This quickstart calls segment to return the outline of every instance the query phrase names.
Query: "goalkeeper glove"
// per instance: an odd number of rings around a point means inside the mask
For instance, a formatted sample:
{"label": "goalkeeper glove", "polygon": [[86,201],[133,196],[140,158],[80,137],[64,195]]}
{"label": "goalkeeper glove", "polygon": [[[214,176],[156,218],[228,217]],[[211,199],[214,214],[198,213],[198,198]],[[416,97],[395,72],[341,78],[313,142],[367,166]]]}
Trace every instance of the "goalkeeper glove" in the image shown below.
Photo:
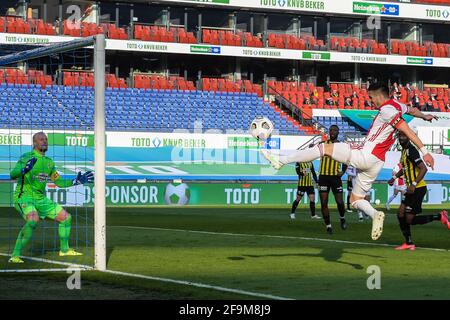
{"label": "goalkeeper glove", "polygon": [[74,186],[82,184],[91,183],[94,181],[94,173],[91,171],[87,171],[87,172],[83,174],[80,172],[78,172],[77,176],[74,180],[73,178],[72,185]]}
{"label": "goalkeeper glove", "polygon": [[27,161],[27,162],[24,168],[21,169],[21,174],[24,175],[30,171],[31,171],[37,161],[38,160],[34,157]]}

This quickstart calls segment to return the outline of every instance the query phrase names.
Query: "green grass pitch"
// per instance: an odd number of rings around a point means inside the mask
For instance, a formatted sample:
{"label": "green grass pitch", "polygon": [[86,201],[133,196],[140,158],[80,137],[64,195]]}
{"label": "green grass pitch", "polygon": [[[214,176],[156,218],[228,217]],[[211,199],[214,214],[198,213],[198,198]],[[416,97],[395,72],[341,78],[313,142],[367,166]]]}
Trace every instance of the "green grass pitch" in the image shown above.
{"label": "green grass pitch", "polygon": [[[298,208],[296,221],[289,220],[289,207],[273,208],[193,208],[158,207],[154,208],[109,208],[107,212],[107,235],[108,269],[133,274],[135,277],[86,270],[81,273],[81,290],[68,290],[66,286],[67,273],[0,273],[0,299],[46,299],[50,298],[81,299],[263,299],[267,298],[306,299],[450,299],[450,231],[445,229],[440,222],[411,227],[417,247],[416,251],[398,252],[392,248],[403,241],[393,209],[387,216],[383,235],[379,241],[370,240],[371,221],[358,222],[355,213],[347,214],[349,227],[346,231],[340,230],[337,211],[332,210],[334,232],[333,236],[327,235],[322,221],[311,221],[307,208]],[[1,209],[0,214],[0,253],[8,252],[7,237],[16,237],[17,232],[5,229],[7,225],[20,226],[22,222],[14,217],[12,209]],[[378,266],[381,271],[381,290],[368,290],[368,266]],[[19,268],[31,269],[40,267],[51,268],[62,267],[47,263],[26,260]],[[55,251],[50,251],[37,257],[65,262],[57,256]],[[6,256],[0,256],[0,269],[10,268]],[[51,229],[39,228],[36,233],[37,239],[42,239],[42,232],[52,233]],[[71,261],[92,264],[88,257]],[[423,214],[435,213],[439,209],[427,209]],[[169,278],[183,283],[168,282]],[[92,257],[92,247],[86,250]],[[36,241],[35,248],[43,245]],[[86,232],[82,227],[77,232]],[[91,237],[92,229],[86,233]],[[197,286],[206,285],[214,288]]]}

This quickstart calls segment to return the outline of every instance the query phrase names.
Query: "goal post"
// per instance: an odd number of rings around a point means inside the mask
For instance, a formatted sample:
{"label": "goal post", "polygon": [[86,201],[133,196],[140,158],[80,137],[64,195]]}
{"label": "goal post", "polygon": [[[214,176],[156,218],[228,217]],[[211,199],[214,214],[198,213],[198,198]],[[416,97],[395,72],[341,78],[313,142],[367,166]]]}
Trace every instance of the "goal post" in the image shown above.
{"label": "goal post", "polygon": [[94,64],[95,86],[94,137],[95,136],[95,153],[94,157],[95,165],[95,179],[96,183],[95,194],[94,216],[95,260],[95,269],[102,271],[106,271],[106,198],[105,194],[106,182],[105,164],[106,160],[105,107],[105,35],[96,35],[94,49]]}
{"label": "goal post", "polygon": [[[9,68],[14,67],[19,63],[27,62],[32,60],[53,57],[69,52],[74,52],[81,49],[88,49],[93,55],[93,74],[94,105],[86,107],[93,109],[93,157],[89,161],[93,162],[93,166],[85,165],[86,168],[94,167],[95,187],[91,190],[95,194],[93,202],[94,207],[93,226],[88,226],[93,229],[93,264],[95,269],[101,271],[106,270],[106,202],[105,198],[106,176],[105,164],[106,158],[106,134],[105,111],[105,50],[106,44],[105,35],[99,34],[94,36],[83,39],[48,45],[33,49],[20,51],[21,48],[14,47],[15,53],[0,56],[0,68]],[[39,128],[46,128],[40,123],[37,127],[27,126],[28,122],[32,125],[37,123],[28,121],[19,125],[20,130],[27,130],[28,140],[30,136]],[[9,230],[0,235],[0,242],[6,233],[10,243],[1,247],[3,249],[9,249],[9,255],[14,244],[11,240],[12,236],[16,237],[18,232]],[[19,159],[13,157],[10,152],[9,158],[4,161],[13,165]],[[31,151],[30,147],[24,146],[20,148],[20,152]],[[20,84],[20,90],[26,90],[24,85]],[[14,269],[14,266],[8,265],[5,269]],[[59,86],[58,90],[66,90],[66,87]],[[35,261],[42,261],[47,259],[34,258]],[[10,199],[12,199],[13,188],[11,186]],[[0,252],[1,256],[6,257],[5,252]],[[8,229],[8,223],[1,228]],[[4,130],[8,130],[7,126],[3,126]],[[2,173],[6,176],[6,168]],[[74,169],[77,164],[75,160]],[[5,104],[5,108],[10,107]],[[75,126],[75,135],[77,129]]]}

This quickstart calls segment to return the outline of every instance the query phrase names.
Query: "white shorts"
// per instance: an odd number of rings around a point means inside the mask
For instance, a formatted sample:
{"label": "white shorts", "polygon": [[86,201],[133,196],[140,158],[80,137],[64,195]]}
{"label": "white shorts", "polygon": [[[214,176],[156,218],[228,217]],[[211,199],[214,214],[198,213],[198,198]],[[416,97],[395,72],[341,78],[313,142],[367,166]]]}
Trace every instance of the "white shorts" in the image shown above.
{"label": "white shorts", "polygon": [[407,189],[406,185],[400,185],[402,186],[394,185],[394,190],[396,190],[402,192],[406,192]]}
{"label": "white shorts", "polygon": [[370,149],[352,149],[349,144],[343,143],[338,143],[334,145],[333,158],[338,161],[354,167],[357,169],[357,174],[353,181],[353,188],[352,193],[360,197],[365,197],[368,192],[372,189],[372,184],[376,179],[380,171],[384,167],[384,162],[372,154]]}

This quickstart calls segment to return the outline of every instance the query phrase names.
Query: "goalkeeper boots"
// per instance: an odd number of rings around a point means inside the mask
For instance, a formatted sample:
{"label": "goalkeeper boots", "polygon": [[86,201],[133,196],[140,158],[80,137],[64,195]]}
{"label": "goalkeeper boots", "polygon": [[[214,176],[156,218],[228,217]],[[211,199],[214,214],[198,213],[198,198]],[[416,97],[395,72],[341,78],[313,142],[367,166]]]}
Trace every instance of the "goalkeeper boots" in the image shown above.
{"label": "goalkeeper boots", "polygon": [[10,263],[16,263],[14,264],[24,263],[24,262],[21,258],[17,257],[12,257],[7,261]]}
{"label": "goalkeeper boots", "polygon": [[78,252],[73,249],[70,249],[66,252],[59,251],[61,252],[59,252],[59,256],[82,256],[83,254]]}

